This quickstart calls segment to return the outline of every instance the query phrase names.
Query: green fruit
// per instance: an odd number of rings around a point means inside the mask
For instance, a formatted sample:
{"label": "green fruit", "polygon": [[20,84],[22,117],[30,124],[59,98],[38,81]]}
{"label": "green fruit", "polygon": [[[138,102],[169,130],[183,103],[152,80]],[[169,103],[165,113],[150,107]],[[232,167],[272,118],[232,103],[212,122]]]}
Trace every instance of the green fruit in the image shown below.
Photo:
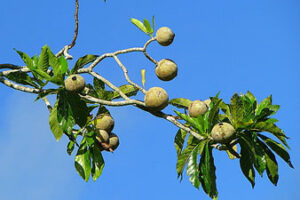
{"label": "green fruit", "polygon": [[114,120],[111,116],[110,114],[101,114],[97,116],[94,121],[94,127],[95,125],[96,129],[99,129],[107,131],[109,133],[111,132],[114,127]]}
{"label": "green fruit", "polygon": [[109,137],[109,148],[114,151],[114,150],[118,148],[119,144],[119,139],[117,135],[113,133],[111,133]]}
{"label": "green fruit", "polygon": [[165,81],[169,81],[173,79],[177,76],[177,71],[178,71],[176,63],[169,59],[163,59],[159,61],[156,66],[155,71],[156,74],[159,79]]}
{"label": "green fruit", "polygon": [[164,109],[168,104],[168,96],[167,92],[163,89],[159,87],[151,87],[147,92],[144,99],[146,106],[150,108],[155,111],[158,111]]}
{"label": "green fruit", "polygon": [[100,143],[108,143],[109,141],[109,134],[104,130],[96,129],[96,140]]}
{"label": "green fruit", "polygon": [[85,81],[83,77],[77,74],[72,74],[74,75],[71,75],[66,79],[64,83],[65,87],[66,90],[73,93],[79,93],[84,89],[85,85]]}
{"label": "green fruit", "polygon": [[235,133],[235,131],[234,127],[230,124],[225,122],[222,122],[217,124],[212,128],[211,135],[214,141],[221,143],[225,143],[231,140]]}
{"label": "green fruit", "polygon": [[170,28],[166,27],[162,27],[158,29],[156,33],[156,38],[158,43],[163,46],[167,46],[171,44],[172,43],[175,36],[175,35]]}
{"label": "green fruit", "polygon": [[194,117],[198,117],[199,114],[203,115],[208,110],[208,106],[202,101],[198,100],[196,100],[194,101],[190,104],[188,108],[189,116]]}

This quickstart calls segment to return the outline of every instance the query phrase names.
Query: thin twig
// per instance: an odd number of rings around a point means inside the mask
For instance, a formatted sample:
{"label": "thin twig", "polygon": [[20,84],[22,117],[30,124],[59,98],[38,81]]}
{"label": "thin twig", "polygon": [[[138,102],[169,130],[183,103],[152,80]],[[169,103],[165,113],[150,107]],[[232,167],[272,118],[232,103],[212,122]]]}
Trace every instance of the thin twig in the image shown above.
{"label": "thin twig", "polygon": [[124,73],[124,75],[126,79],[128,82],[129,83],[140,90],[141,91],[142,91],[145,95],[147,91],[141,87],[137,84],[131,81],[128,75],[128,71],[127,69],[118,58],[117,56],[113,56],[118,65],[120,66]]}
{"label": "thin twig", "polygon": [[147,52],[146,49],[147,51],[147,46],[152,42],[156,40],[156,38],[152,38],[146,42],[143,48],[143,52],[146,57],[147,58],[152,62],[155,64],[157,64],[157,61],[150,56]]}
{"label": "thin twig", "polygon": [[138,105],[145,106],[144,102],[132,99],[121,101],[109,101],[97,98],[87,95],[80,95],[80,97],[94,103],[98,103],[103,105],[112,106],[121,106],[134,105]]}
{"label": "thin twig", "polygon": [[12,70],[20,69],[20,67],[12,64],[0,64],[0,69],[14,69]]}
{"label": "thin twig", "polygon": [[48,109],[51,114],[52,108],[52,107],[48,99],[46,98],[48,97],[44,97],[42,98]]}
{"label": "thin twig", "polygon": [[58,57],[62,55],[64,55],[65,59],[73,59],[73,58],[68,52],[71,48],[75,46],[77,37],[78,36],[79,24],[78,15],[79,5],[79,1],[77,0],[75,0],[75,12],[74,16],[75,20],[75,27],[74,34],[71,44],[67,45],[64,46],[56,55],[56,57]]}

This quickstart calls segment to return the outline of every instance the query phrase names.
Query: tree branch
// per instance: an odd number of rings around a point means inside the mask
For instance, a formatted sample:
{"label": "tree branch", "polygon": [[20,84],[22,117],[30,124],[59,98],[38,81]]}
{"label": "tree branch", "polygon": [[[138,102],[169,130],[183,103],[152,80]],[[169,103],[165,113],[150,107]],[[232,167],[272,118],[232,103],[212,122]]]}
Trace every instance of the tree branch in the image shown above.
{"label": "tree branch", "polygon": [[132,85],[137,88],[145,94],[146,94],[147,91],[135,83],[131,81],[128,75],[128,71],[127,69],[118,58],[117,56],[113,56],[118,65],[120,66],[124,73],[124,75],[128,83],[130,83]]}
{"label": "tree branch", "polygon": [[17,84],[5,79],[2,77],[0,77],[0,82],[7,86],[12,88],[18,90],[29,93],[39,93],[40,91],[39,89],[31,88],[20,85]]}

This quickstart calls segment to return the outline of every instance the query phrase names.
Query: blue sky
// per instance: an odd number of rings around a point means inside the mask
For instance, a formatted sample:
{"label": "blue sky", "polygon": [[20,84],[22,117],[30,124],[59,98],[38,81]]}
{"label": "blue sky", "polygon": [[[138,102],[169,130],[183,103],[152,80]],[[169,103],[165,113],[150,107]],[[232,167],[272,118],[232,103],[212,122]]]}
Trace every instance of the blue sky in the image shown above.
{"label": "blue sky", "polygon": [[[272,93],[274,103],[282,106],[276,116],[279,120],[278,124],[290,138],[291,156],[295,169],[291,169],[278,158],[280,176],[278,186],[274,187],[267,179],[265,173],[263,178],[257,177],[254,191],[240,171],[238,161],[229,160],[224,152],[214,151],[220,200],[227,199],[300,199],[299,191],[300,173],[298,169],[300,165],[299,133],[300,73],[300,2],[296,0],[208,1],[166,1],[155,0],[151,1],[129,0],[124,1],[110,0],[105,3],[99,0],[80,1],[80,29],[77,44],[70,52],[75,58],[88,54],[100,54],[130,47],[142,46],[148,38],[130,23],[130,18],[149,19],[155,14],[156,27],[169,26],[176,34],[173,44],[167,48],[154,43],[149,47],[149,53],[157,60],[169,58],[175,61],[179,68],[178,77],[170,82],[163,82],[157,79],[154,72],[154,66],[138,53],[120,56],[133,80],[140,83],[140,69],[146,68],[146,89],[155,86],[166,88],[170,98],[183,97],[193,100],[206,99],[221,90],[220,96],[228,101],[235,92],[244,93],[249,89],[260,100]],[[1,112],[0,117],[0,154],[1,158],[0,173],[0,191],[1,199],[17,200],[54,199],[107,199],[113,200],[124,199],[180,199],[184,198],[197,199],[209,199],[204,193],[193,188],[186,176],[180,184],[176,177],[176,154],[173,142],[177,128],[170,123],[156,118],[133,107],[112,108],[111,111],[116,123],[114,131],[119,135],[121,142],[119,149],[113,154],[105,153],[106,166],[101,177],[95,182],[91,181],[87,183],[81,180],[74,167],[73,156],[68,156],[66,152],[67,139],[56,142],[48,126],[48,111],[42,102],[33,102],[36,96],[19,92],[0,85]],[[39,54],[41,46],[48,44],[55,53],[72,40],[73,34],[73,1],[10,0],[1,2],[0,10],[0,63],[23,64],[13,49],[14,47],[31,55]],[[118,85],[124,84],[121,71],[115,70],[116,64],[109,59],[98,66],[97,71]],[[172,112],[172,108],[167,108],[166,112]]]}

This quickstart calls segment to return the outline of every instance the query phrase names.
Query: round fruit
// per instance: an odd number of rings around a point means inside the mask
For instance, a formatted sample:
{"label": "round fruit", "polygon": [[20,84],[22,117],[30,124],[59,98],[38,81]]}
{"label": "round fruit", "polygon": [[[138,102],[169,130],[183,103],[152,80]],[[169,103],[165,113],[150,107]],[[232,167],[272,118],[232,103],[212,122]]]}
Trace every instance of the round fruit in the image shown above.
{"label": "round fruit", "polygon": [[94,121],[94,126],[97,128],[95,129],[99,129],[107,131],[109,133],[111,132],[114,127],[114,119],[110,116],[112,115],[106,114],[101,114],[97,116]]}
{"label": "round fruit", "polygon": [[114,150],[113,151],[119,146],[119,139],[117,135],[113,133],[111,133],[109,137],[109,146],[110,150]]}
{"label": "round fruit", "polygon": [[175,35],[170,28],[166,27],[162,27],[158,29],[156,33],[156,38],[158,43],[163,46],[167,46],[171,44],[172,43],[175,36]]}
{"label": "round fruit", "polygon": [[196,100],[194,101],[190,104],[188,108],[189,116],[194,117],[198,117],[199,114],[203,115],[208,110],[208,106],[202,101],[198,100]]}
{"label": "round fruit", "polygon": [[231,139],[235,132],[235,131],[234,127],[230,124],[225,122],[221,122],[221,123],[216,124],[213,128],[211,132],[211,135],[214,141],[222,143],[226,143],[227,142]]}
{"label": "round fruit", "polygon": [[84,89],[85,85],[85,81],[83,77],[77,74],[72,74],[74,75],[71,75],[66,79],[64,83],[65,85],[66,90],[70,92],[77,93],[81,92]]}
{"label": "round fruit", "polygon": [[109,141],[109,134],[104,130],[96,129],[96,138],[99,143],[108,143]]}
{"label": "round fruit", "polygon": [[169,59],[163,59],[159,61],[156,66],[155,71],[156,74],[159,79],[165,81],[169,81],[173,79],[177,76],[177,71],[178,71],[176,63]]}
{"label": "round fruit", "polygon": [[164,109],[168,104],[168,96],[167,92],[163,89],[159,87],[151,87],[147,92],[144,99],[146,106],[154,110],[158,111]]}
{"label": "round fruit", "polygon": [[207,106],[209,108],[210,107],[211,99],[206,99],[204,102]]}

